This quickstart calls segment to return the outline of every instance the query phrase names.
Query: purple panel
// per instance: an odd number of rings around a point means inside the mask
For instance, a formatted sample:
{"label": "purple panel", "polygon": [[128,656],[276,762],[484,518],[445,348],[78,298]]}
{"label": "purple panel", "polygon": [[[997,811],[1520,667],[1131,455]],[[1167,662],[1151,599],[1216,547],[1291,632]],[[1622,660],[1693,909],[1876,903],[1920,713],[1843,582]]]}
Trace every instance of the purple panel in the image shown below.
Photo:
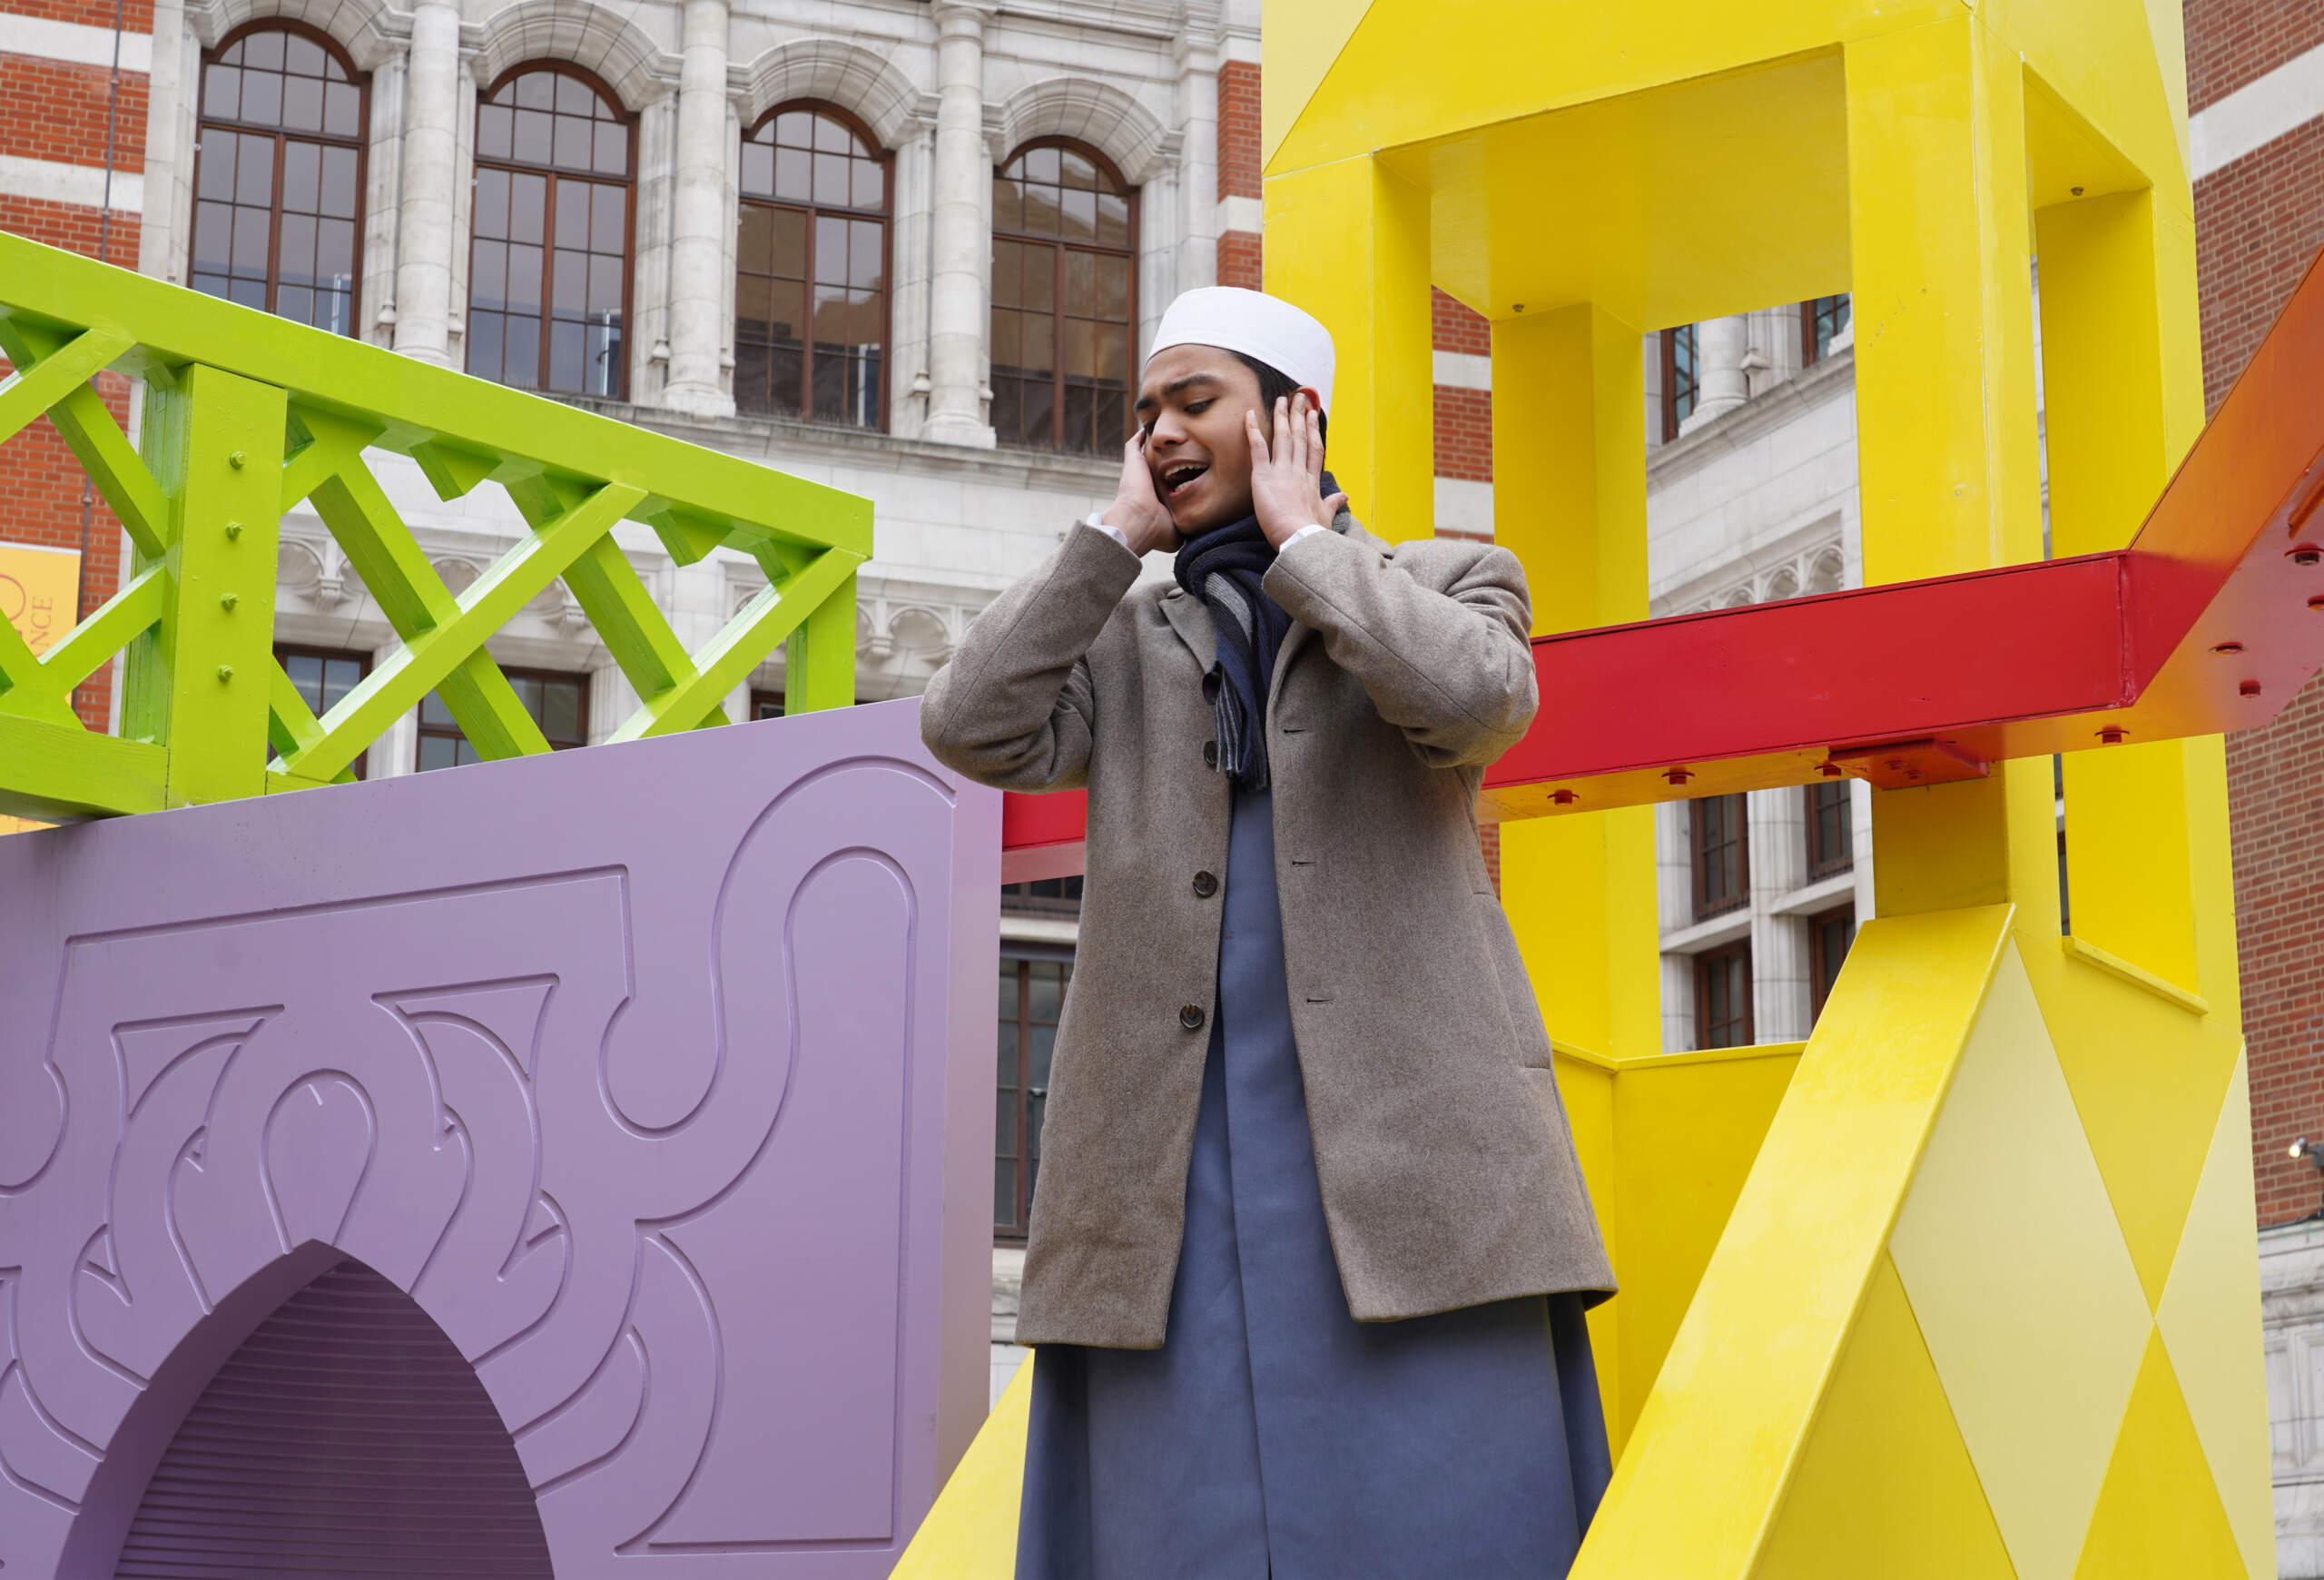
{"label": "purple panel", "polygon": [[926,758],[910,702],[0,839],[0,1558],[13,1573],[109,1573],[157,1460],[219,1366],[298,1288],[350,1258],[410,1295],[472,1366],[516,1444],[559,1574],[885,1575],[984,1413],[990,964],[997,947],[999,801]]}

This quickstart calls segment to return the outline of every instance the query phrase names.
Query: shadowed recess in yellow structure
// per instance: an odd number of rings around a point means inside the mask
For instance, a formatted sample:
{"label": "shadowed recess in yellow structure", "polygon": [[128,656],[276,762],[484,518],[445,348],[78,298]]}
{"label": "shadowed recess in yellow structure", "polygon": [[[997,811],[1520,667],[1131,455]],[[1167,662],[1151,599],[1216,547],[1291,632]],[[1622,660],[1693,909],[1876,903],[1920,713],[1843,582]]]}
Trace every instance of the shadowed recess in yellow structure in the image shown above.
{"label": "shadowed recess in yellow structure", "polygon": [[1736,1056],[1661,1067],[1649,1061],[1623,1070],[1614,1080],[1612,1169],[1594,1180],[1600,1217],[1619,1221],[1615,1266],[1622,1294],[1606,1306],[1618,1328],[1619,1390],[1608,1405],[1609,1427],[1617,1453],[1627,1439],[1712,1256],[1797,1062],[1797,1049],[1736,1051]]}
{"label": "shadowed recess in yellow structure", "polygon": [[[1849,277],[1847,143],[1842,59],[1835,49],[1500,123],[1384,154],[1385,165],[1434,194],[1430,216],[1434,281],[1450,293],[1494,319],[1590,301],[1636,329],[1650,330],[1846,290]],[[1704,180],[1705,149],[1717,149],[1718,179]],[[1765,244],[1771,229],[1787,236],[1780,249]],[[1672,204],[1669,193],[1688,191],[1689,202]]]}
{"label": "shadowed recess in yellow structure", "polygon": [[1828,1387],[1760,1559],[1752,1571],[1754,1580],[1829,1580],[1835,1576],[1879,1576],[1883,1580],[2010,1580],[2015,1575],[1893,1263],[1885,1255],[1877,1264],[1841,1362]]}
{"label": "shadowed recess in yellow structure", "polygon": [[2159,1338],[2150,1337],[2073,1580],[2244,1580],[2247,1574],[2174,1375]]}

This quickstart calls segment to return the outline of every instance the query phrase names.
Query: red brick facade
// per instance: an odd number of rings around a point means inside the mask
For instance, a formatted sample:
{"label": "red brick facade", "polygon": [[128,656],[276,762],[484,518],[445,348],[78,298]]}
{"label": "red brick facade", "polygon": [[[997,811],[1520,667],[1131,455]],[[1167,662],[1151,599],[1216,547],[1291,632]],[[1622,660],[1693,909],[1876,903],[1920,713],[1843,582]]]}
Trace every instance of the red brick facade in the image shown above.
{"label": "red brick facade", "polygon": [[[1440,383],[1434,387],[1434,473],[1440,477],[1490,483],[1492,479],[1491,395],[1488,390]],[[1490,355],[1491,322],[1439,290],[1433,292],[1433,342],[1434,350],[1478,356]]]}
{"label": "red brick facade", "polygon": [[139,251],[142,227],[138,214],[114,212],[108,217],[97,209],[0,194],[0,229],[52,246],[99,257],[125,267],[135,267]]}
{"label": "red brick facade", "polygon": [[2199,182],[2194,192],[2207,410],[2215,411],[2319,248],[2324,248],[2324,118],[2309,122]]}
{"label": "red brick facade", "polygon": [[[0,151],[20,157],[100,168],[105,163],[111,73],[104,67],[75,65],[16,54],[0,54]],[[142,74],[122,73],[114,134],[114,170],[133,173],[143,168],[148,109],[148,81]]]}
{"label": "red brick facade", "polygon": [[[2324,678],[2310,683],[2267,728],[2228,736],[2227,755],[2243,1022],[2250,1062],[2258,1220],[2263,1226],[2303,1218],[2324,1203],[2324,1176],[2287,1156],[2289,1143],[2302,1134],[2324,1142]],[[2324,242],[2324,120],[2310,120],[2199,181],[2194,190],[2206,401],[2215,410]],[[2324,43],[2324,8],[2309,0],[2185,0],[2191,108],[2198,111]]]}
{"label": "red brick facade", "polygon": [[1436,350],[1482,355],[1491,353],[1491,322],[1440,290],[1433,290],[1433,344]]}
{"label": "red brick facade", "polygon": [[1218,242],[1217,282],[1222,285],[1257,290],[1263,288],[1262,242],[1258,233],[1246,232],[1229,232],[1221,236]]}
{"label": "red brick facade", "polygon": [[[115,0],[7,0],[5,9],[7,13],[43,20],[71,23],[111,31],[115,22]],[[126,35],[151,35],[153,13],[153,0],[123,0],[120,20]]]}
{"label": "red brick facade", "polygon": [[2309,0],[2183,0],[2190,113],[2197,112],[2303,53],[2324,44],[2324,8]]}
{"label": "red brick facade", "polygon": [[1491,392],[1441,384],[1434,386],[1434,474],[1439,477],[1488,482],[1492,479]]}
{"label": "red brick facade", "polygon": [[[141,72],[74,64],[0,52],[0,155],[95,172],[104,169],[109,135],[115,173],[131,175],[143,169],[149,79]],[[1,446],[0,540],[82,552],[79,601],[83,610],[94,608],[118,590],[122,571],[120,527],[54,427],[44,417]],[[134,267],[140,245],[141,220],[134,210],[106,214],[98,208],[0,193],[0,229],[49,244]],[[116,19],[112,0],[4,0],[9,13],[111,31]],[[113,673],[108,666],[74,692],[74,709],[88,727],[109,728]],[[127,422],[130,385],[117,376],[103,375],[98,382],[117,421]],[[151,35],[152,0],[137,0],[123,5],[121,20],[127,33]]]}
{"label": "red brick facade", "polygon": [[2309,684],[2270,726],[2229,737],[2228,753],[2243,1016],[2250,1062],[2259,1222],[2269,1225],[2306,1216],[2324,1202],[2324,1175],[2286,1155],[2290,1141],[2303,1134],[2324,1145],[2324,678]]}
{"label": "red brick facade", "polygon": [[[45,548],[83,550],[83,500],[88,496],[87,528],[81,578],[81,604],[93,610],[119,589],[121,534],[118,522],[94,490],[85,488],[85,473],[45,417],[0,446],[0,473],[9,486],[0,492],[0,542],[25,543]],[[85,726],[101,731],[109,728],[113,674],[109,667],[100,670],[74,692],[74,707]],[[116,376],[103,375],[101,380],[117,420],[126,420],[127,385]]]}
{"label": "red brick facade", "polygon": [[1256,63],[1231,61],[1222,66],[1218,75],[1217,158],[1218,197],[1262,197],[1262,172],[1260,72]]}
{"label": "red brick facade", "polygon": [[[1256,63],[1231,61],[1223,65],[1218,75],[1217,152],[1217,198],[1260,199],[1262,191],[1260,73]],[[1256,290],[1263,287],[1261,236],[1256,230],[1236,229],[1224,232],[1218,241],[1217,281],[1223,285]]]}

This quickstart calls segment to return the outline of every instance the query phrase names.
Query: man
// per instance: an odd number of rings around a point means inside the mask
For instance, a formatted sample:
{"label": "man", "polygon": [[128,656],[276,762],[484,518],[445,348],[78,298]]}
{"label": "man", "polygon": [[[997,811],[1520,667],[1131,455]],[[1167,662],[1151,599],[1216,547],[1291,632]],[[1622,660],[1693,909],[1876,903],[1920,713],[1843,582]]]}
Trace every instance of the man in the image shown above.
{"label": "man", "polygon": [[[1552,1078],[1551,1047],[1475,840],[1473,809],[1484,766],[1521,736],[1536,706],[1522,569],[1506,550],[1448,540],[1387,546],[1358,527],[1322,465],[1334,360],[1329,334],[1304,311],[1256,292],[1209,288],[1172,304],[1146,365],[1116,499],[979,617],[923,700],[922,735],[939,758],[980,782],[1022,791],[1088,788],[1088,864],[1077,974],[1059,1032],[1018,1337],[1039,1347],[1019,1555],[1020,1577],[1561,1575],[1566,1571],[1609,1472],[1582,1308],[1614,1289]],[[1176,585],[1136,585],[1142,555],[1176,551]]]}

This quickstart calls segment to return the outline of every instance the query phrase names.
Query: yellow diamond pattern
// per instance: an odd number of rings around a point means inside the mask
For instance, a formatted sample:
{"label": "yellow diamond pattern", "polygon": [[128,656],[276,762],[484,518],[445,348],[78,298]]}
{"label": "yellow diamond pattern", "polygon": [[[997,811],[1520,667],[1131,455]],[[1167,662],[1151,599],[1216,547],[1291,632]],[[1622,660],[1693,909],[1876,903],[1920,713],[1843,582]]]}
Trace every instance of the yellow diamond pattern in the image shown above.
{"label": "yellow diamond pattern", "polygon": [[2021,1580],[2069,1580],[2152,1324],[2148,1306],[2014,943],[2005,950],[1891,1238],[1892,1256]]}
{"label": "yellow diamond pattern", "polygon": [[1844,1357],[1821,1408],[1754,1580],[1827,1580],[1833,1576],[1876,1576],[1890,1580],[2013,1580],[2013,1567],[1891,1259],[1881,1258]]}
{"label": "yellow diamond pattern", "polygon": [[2247,1573],[2160,1338],[2149,1341],[2075,1575],[2075,1580],[2244,1580]]}
{"label": "yellow diamond pattern", "polygon": [[2207,1157],[2158,1312],[2158,1330],[2211,1477],[2217,1486],[2245,1566],[2256,1576],[2274,1574],[2274,1536],[2267,1417],[2260,1407],[2266,1387],[2261,1344],[2247,1068],[2240,1059],[2216,1121]]}

